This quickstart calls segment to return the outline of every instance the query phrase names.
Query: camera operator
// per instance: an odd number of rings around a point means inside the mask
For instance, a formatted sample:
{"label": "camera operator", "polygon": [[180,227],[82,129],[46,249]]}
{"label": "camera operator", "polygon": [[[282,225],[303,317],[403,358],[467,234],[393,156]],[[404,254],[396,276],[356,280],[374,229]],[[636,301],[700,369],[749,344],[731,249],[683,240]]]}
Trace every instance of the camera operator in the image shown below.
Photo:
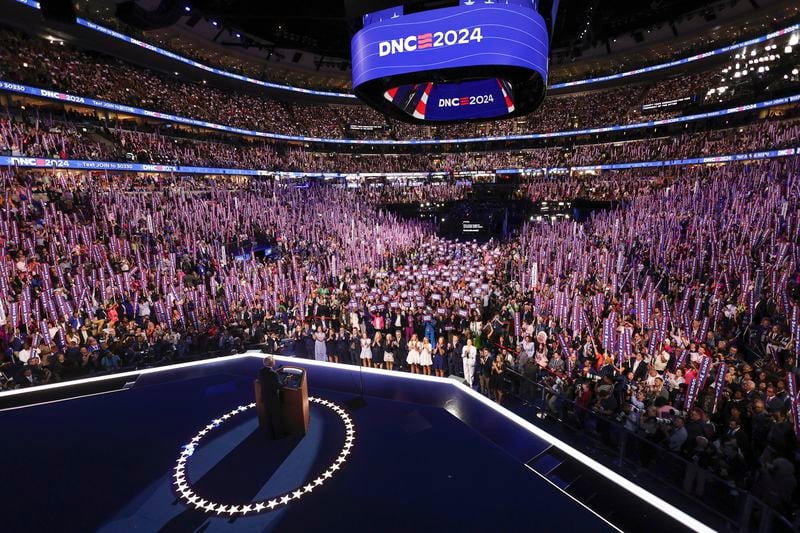
{"label": "camera operator", "polygon": [[673,421],[672,425],[670,429],[667,443],[669,450],[676,453],[680,452],[688,437],[688,433],[685,427],[685,421],[683,417],[676,417]]}

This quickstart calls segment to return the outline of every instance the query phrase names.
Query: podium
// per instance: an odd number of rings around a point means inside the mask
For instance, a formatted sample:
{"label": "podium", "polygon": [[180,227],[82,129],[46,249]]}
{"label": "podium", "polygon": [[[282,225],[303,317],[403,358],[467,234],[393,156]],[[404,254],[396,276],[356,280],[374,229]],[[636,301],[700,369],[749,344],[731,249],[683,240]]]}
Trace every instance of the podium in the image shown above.
{"label": "podium", "polygon": [[[280,411],[284,430],[291,435],[306,435],[310,419],[306,371],[300,367],[282,366],[277,371],[281,385],[280,392]],[[259,421],[259,426],[265,429],[269,428],[268,415],[268,408],[263,401],[260,383],[257,378],[254,383],[255,395],[255,400]]]}

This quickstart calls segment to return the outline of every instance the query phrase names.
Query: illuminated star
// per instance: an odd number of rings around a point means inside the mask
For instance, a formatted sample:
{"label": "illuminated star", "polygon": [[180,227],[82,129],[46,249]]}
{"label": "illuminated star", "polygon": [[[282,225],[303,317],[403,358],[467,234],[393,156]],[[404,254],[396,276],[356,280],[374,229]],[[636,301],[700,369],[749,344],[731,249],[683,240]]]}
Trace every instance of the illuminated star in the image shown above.
{"label": "illuminated star", "polygon": [[255,512],[259,512],[263,510],[266,506],[264,503],[260,502],[259,503],[255,505],[254,510]]}
{"label": "illuminated star", "polygon": [[318,478],[314,480],[314,481],[315,486],[319,486],[325,481],[321,478]]}
{"label": "illuminated star", "polygon": [[268,506],[270,510],[274,509],[279,503],[277,499],[271,499],[268,503],[267,507]]}
{"label": "illuminated star", "polygon": [[298,499],[302,496],[303,492],[303,490],[302,489],[298,489],[292,494],[292,498],[297,499]]}
{"label": "illuminated star", "polygon": [[305,485],[304,488],[305,493],[309,493],[313,491],[314,485],[311,483]]}
{"label": "illuminated star", "polygon": [[335,471],[339,469],[340,467],[341,466],[337,463],[333,465],[330,468],[331,471]]}
{"label": "illuminated star", "polygon": [[282,504],[286,504],[290,501],[291,497],[288,495],[286,495],[282,497],[280,503]]}

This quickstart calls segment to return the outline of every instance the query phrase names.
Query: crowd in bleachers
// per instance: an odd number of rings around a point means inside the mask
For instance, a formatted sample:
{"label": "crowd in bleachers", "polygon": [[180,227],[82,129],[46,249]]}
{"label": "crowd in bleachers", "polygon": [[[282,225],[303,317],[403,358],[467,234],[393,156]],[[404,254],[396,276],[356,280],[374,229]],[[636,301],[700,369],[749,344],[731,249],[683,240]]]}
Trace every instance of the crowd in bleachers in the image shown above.
{"label": "crowd in bleachers", "polygon": [[690,96],[710,82],[707,76],[698,75],[691,78],[694,82],[682,86],[676,82],[667,82],[668,89],[659,89],[660,82],[547,98],[541,108],[527,117],[486,123],[431,126],[412,125],[385,118],[363,105],[331,105],[300,103],[295,104],[240,90],[218,89],[206,84],[194,84],[166,74],[159,74],[99,54],[81,51],[3,29],[0,33],[0,77],[5,80],[29,84],[202,120],[261,131],[316,136],[359,136],[348,127],[352,124],[390,127],[368,134],[390,138],[441,138],[556,131],[624,123],[640,119],[640,104],[666,93],[671,97]]}
{"label": "crowd in bleachers", "polygon": [[176,165],[293,171],[309,170],[329,172],[409,172],[491,170],[501,168],[548,168],[721,155],[748,151],[794,147],[800,128],[795,120],[764,120],[741,127],[614,143],[578,144],[573,146],[498,152],[433,153],[424,155],[327,153],[298,148],[288,148],[263,141],[238,138],[221,139],[177,136],[180,132],[169,128],[158,131],[125,129],[118,123],[110,127],[102,123],[90,133],[67,117],[60,117],[31,110],[7,112],[5,118],[0,118],[0,150],[15,155],[112,161],[129,161]]}

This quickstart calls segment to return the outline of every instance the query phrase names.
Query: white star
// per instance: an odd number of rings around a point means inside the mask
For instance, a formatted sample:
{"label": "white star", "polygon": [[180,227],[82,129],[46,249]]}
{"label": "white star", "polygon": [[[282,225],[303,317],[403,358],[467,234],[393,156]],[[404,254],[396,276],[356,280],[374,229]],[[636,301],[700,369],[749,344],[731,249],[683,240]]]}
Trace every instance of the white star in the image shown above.
{"label": "white star", "polygon": [[328,470],[323,473],[323,477],[326,479],[329,479],[333,475],[331,471],[329,470]]}
{"label": "white star", "polygon": [[315,487],[320,485],[325,481],[321,478],[318,478],[314,480]]}
{"label": "white star", "polygon": [[282,497],[280,503],[282,504],[286,504],[290,501],[291,497],[288,495],[286,495]]}
{"label": "white star", "polygon": [[266,506],[264,503],[260,502],[259,503],[255,505],[254,510],[255,512],[259,512],[265,508]]}
{"label": "white star", "polygon": [[216,510],[216,512],[219,516],[220,515],[226,512],[227,507],[223,505],[219,505]]}
{"label": "white star", "polygon": [[207,502],[205,499],[200,499],[197,503],[197,507],[199,508],[203,508]]}
{"label": "white star", "polygon": [[299,489],[292,493],[292,498],[297,499],[298,499],[302,496],[303,492],[303,490]]}
{"label": "white star", "polygon": [[232,516],[240,512],[239,509],[240,509],[239,506],[233,506],[233,505],[229,507],[228,513]]}
{"label": "white star", "polygon": [[199,497],[191,493],[189,493],[190,495],[187,499],[189,503],[194,504],[199,500]]}
{"label": "white star", "polygon": [[339,463],[333,464],[330,468],[331,471],[335,471],[339,469],[340,467]]}
{"label": "white star", "polygon": [[241,512],[245,514],[251,511],[252,510],[252,506],[250,505],[246,505],[242,507],[241,508]]}
{"label": "white star", "polygon": [[267,506],[268,506],[270,510],[274,509],[279,503],[277,499],[273,499],[269,501]]}
{"label": "white star", "polygon": [[217,505],[212,502],[210,502],[205,506],[205,510],[208,512],[212,512],[215,510],[216,506]]}
{"label": "white star", "polygon": [[309,493],[313,491],[314,485],[311,483],[305,485],[304,488],[305,493]]}

